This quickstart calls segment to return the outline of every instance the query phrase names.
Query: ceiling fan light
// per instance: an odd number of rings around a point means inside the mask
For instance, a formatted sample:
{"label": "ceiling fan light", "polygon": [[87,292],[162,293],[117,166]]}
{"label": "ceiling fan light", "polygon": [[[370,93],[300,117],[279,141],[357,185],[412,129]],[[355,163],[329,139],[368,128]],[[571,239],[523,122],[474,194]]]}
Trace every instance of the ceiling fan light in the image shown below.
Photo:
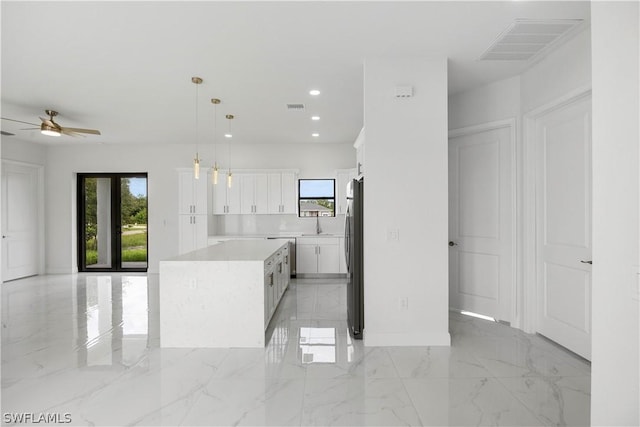
{"label": "ceiling fan light", "polygon": [[57,137],[61,135],[61,132],[57,129],[45,123],[41,123],[41,134],[49,136],[55,136]]}

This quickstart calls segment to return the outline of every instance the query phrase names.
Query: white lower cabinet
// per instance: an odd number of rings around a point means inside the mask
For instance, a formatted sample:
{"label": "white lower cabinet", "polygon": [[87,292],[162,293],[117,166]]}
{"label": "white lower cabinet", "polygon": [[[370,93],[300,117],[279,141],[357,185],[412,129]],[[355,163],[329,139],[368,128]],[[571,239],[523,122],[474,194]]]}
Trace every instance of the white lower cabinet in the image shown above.
{"label": "white lower cabinet", "polygon": [[267,260],[265,262],[264,291],[264,328],[266,330],[270,321],[274,314],[281,299],[289,284],[290,278],[290,274],[289,245],[287,244],[281,248]]}
{"label": "white lower cabinet", "polygon": [[179,254],[182,254],[206,247],[208,244],[208,228],[207,224],[208,220],[207,215],[186,215],[182,214],[177,216],[179,217]]}
{"label": "white lower cabinet", "polygon": [[340,273],[340,249],[338,237],[302,237],[296,239],[296,244],[297,262],[296,266],[297,274],[336,274]]}

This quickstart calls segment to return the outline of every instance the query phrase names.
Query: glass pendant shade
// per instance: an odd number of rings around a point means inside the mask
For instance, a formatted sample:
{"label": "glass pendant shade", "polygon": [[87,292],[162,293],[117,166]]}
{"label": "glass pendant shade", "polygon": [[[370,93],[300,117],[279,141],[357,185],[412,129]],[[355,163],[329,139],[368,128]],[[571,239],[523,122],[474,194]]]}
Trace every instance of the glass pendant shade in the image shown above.
{"label": "glass pendant shade", "polygon": [[232,186],[232,174],[230,171],[227,176],[227,184],[228,188],[231,188]]}
{"label": "glass pendant shade", "polygon": [[199,179],[200,175],[200,160],[197,153],[196,152],[196,156],[194,159],[193,165],[194,175],[194,179]]}
{"label": "glass pendant shade", "polygon": [[203,82],[202,78],[198,77],[192,77],[191,80],[196,86],[195,105],[195,140],[196,152],[195,157],[193,161],[193,165],[194,179],[198,180],[200,176],[200,161],[198,153],[198,86]]}
{"label": "glass pendant shade", "polygon": [[217,164],[214,164],[214,166],[212,174],[212,183],[215,185],[219,184],[218,183],[218,178],[219,172]]}

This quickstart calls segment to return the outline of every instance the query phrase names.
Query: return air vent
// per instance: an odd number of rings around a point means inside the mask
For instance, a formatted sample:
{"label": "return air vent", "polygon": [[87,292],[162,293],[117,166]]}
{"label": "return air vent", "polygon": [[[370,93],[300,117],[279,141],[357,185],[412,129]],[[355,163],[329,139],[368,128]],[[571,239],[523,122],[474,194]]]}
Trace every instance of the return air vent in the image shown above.
{"label": "return air vent", "polygon": [[533,20],[518,19],[502,32],[496,41],[481,55],[480,60],[529,60],[549,50],[554,46],[558,45],[560,40],[565,38],[583,22],[583,19]]}
{"label": "return air vent", "polygon": [[301,103],[289,103],[287,104],[286,105],[288,110],[302,111],[305,110],[305,105]]}

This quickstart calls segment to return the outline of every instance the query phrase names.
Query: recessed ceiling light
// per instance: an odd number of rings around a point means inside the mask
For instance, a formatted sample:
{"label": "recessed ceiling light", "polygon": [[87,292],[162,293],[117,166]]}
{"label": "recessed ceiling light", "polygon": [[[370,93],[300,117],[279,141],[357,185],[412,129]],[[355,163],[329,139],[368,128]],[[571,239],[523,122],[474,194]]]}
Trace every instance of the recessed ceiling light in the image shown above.
{"label": "recessed ceiling light", "polygon": [[319,137],[319,133],[312,133],[312,137]]}
{"label": "recessed ceiling light", "polygon": [[313,96],[316,96],[320,94],[320,91],[316,89],[314,89],[309,91],[309,94]]}
{"label": "recessed ceiling light", "polygon": [[228,133],[226,133],[223,135],[227,138],[232,138],[232,134]]}
{"label": "recessed ceiling light", "polygon": [[320,119],[320,117],[318,116],[312,116],[311,119],[315,121],[321,120]]}

